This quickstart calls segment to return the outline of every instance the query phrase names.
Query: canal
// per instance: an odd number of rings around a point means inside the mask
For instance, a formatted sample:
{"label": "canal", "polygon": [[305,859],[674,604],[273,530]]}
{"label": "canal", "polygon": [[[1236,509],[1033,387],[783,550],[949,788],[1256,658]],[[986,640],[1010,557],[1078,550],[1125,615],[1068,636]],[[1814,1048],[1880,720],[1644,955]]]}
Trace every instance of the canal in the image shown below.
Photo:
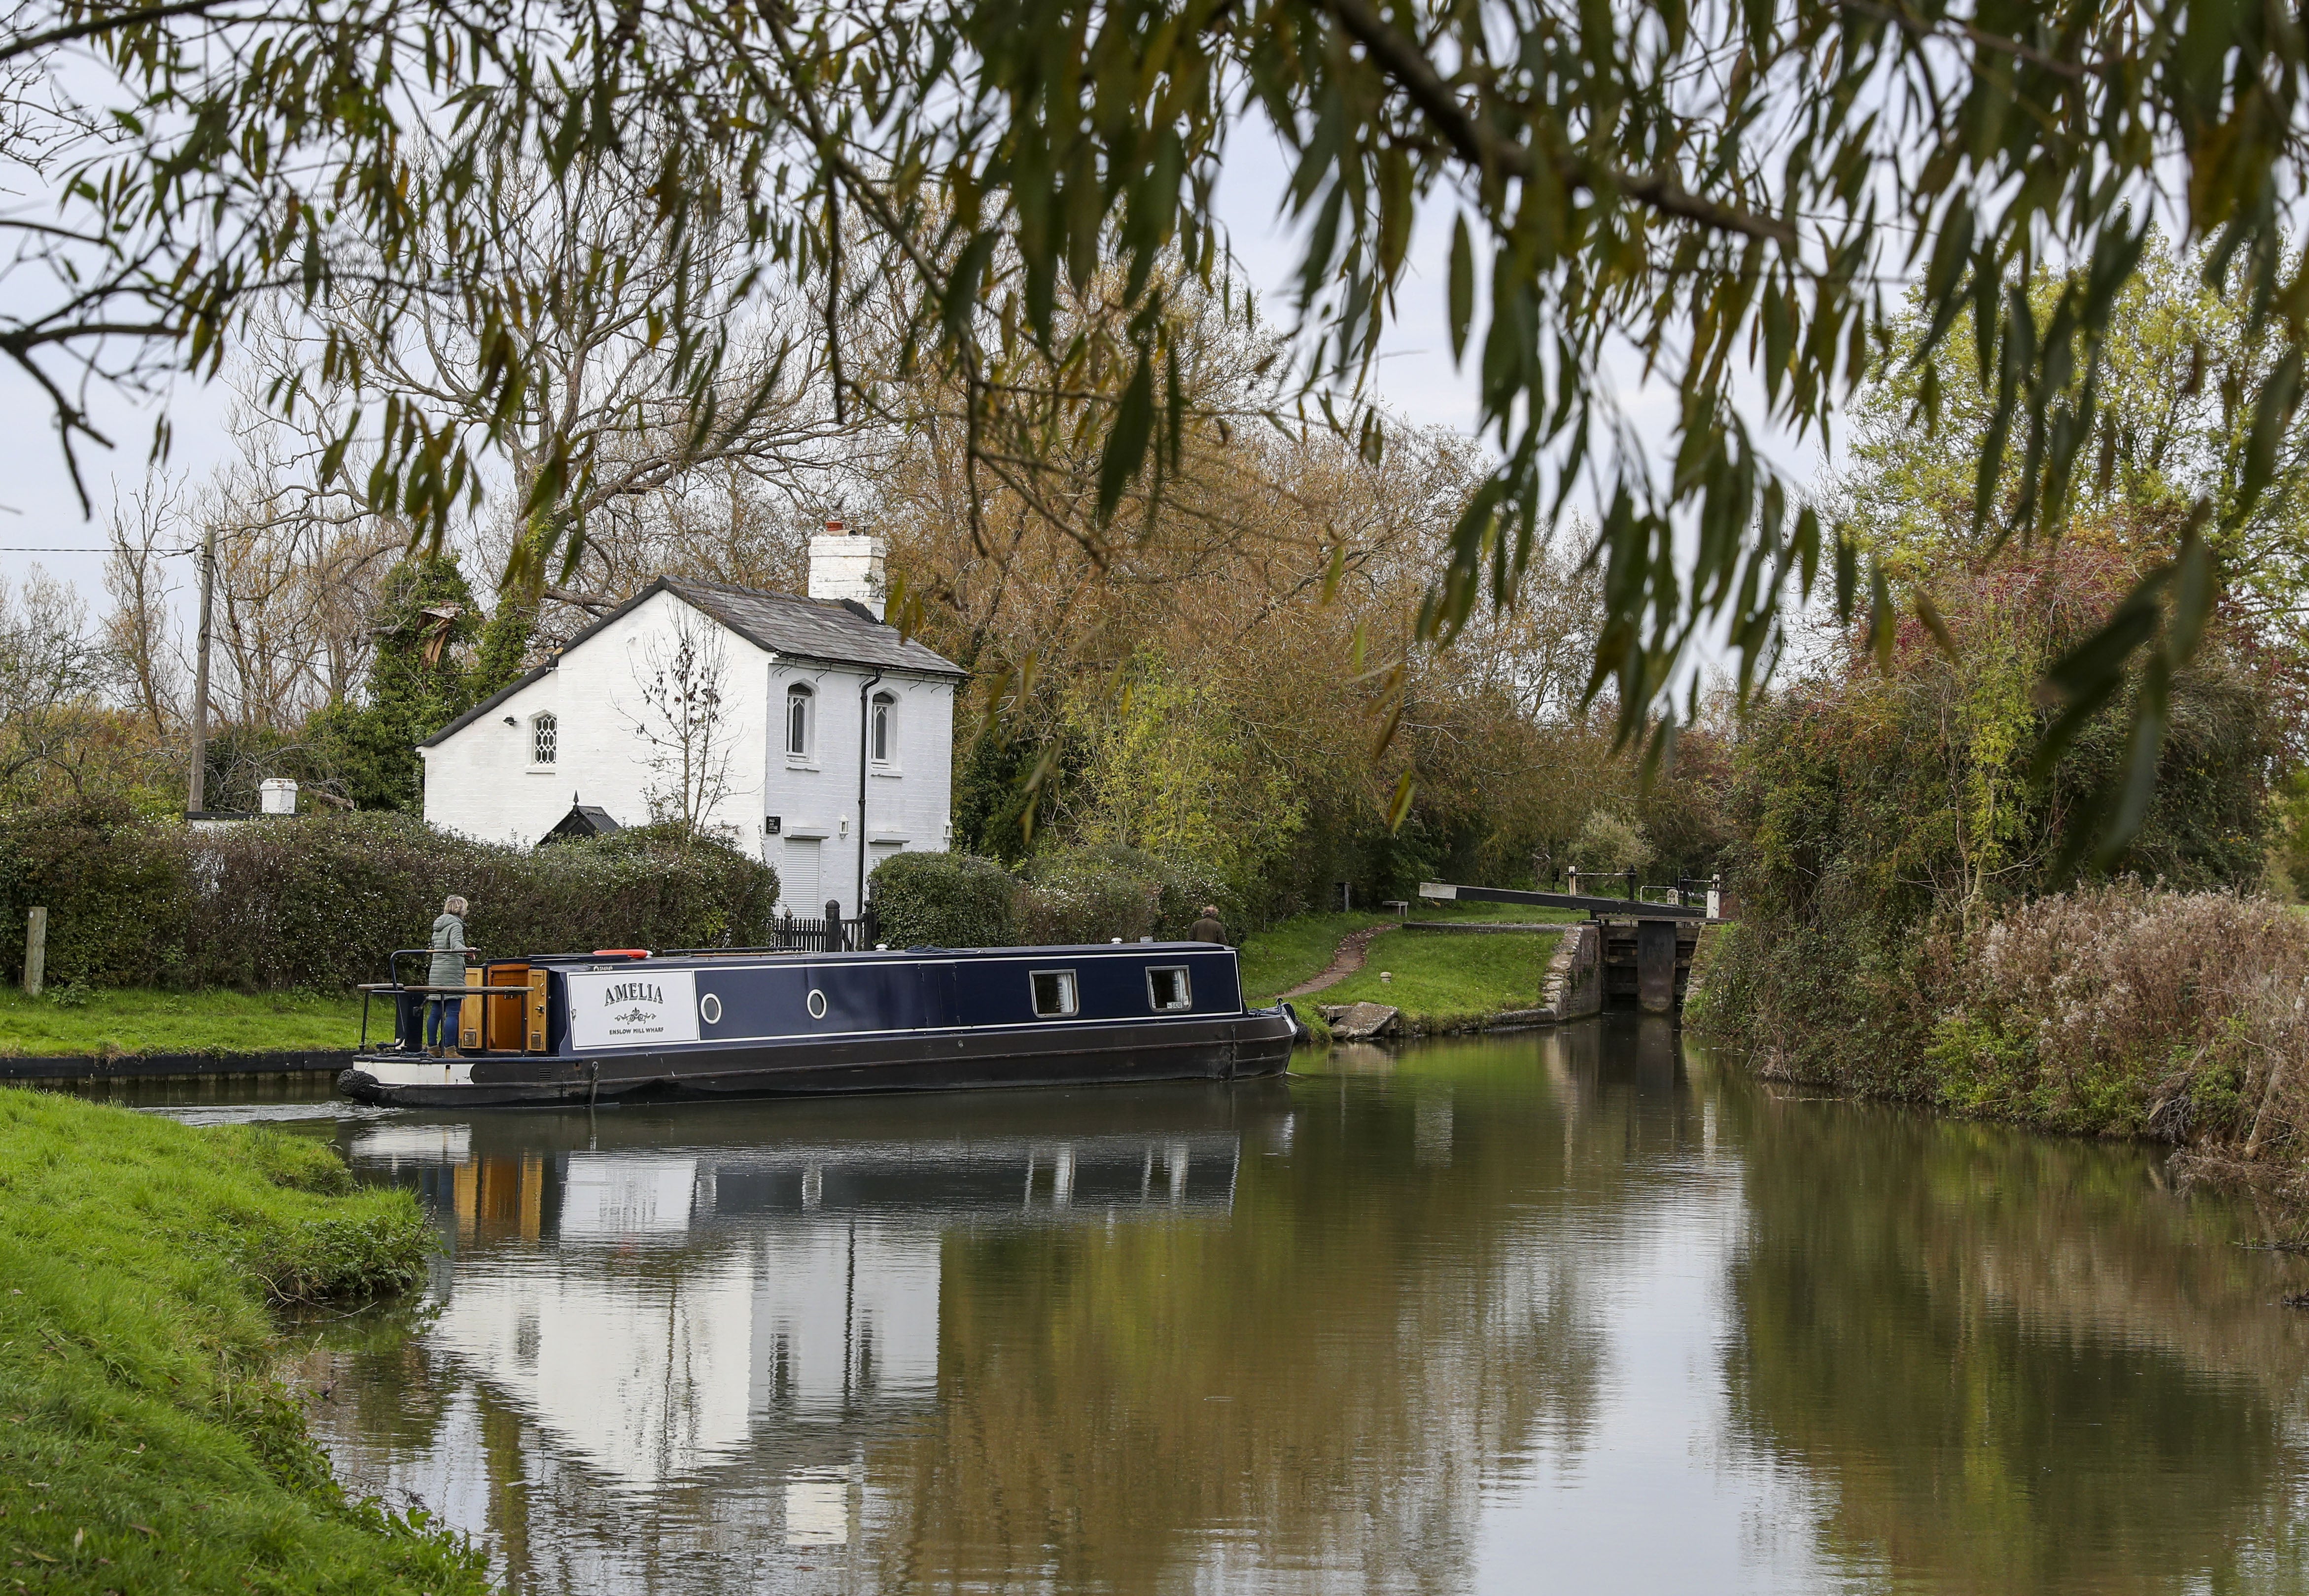
{"label": "canal", "polygon": [[1291,1079],[1245,1084],[449,1116],[227,1102],[177,1109],[189,1119],[264,1118],[337,1140],[363,1178],[413,1186],[436,1214],[444,1247],[423,1300],[308,1327],[292,1370],[345,1481],[470,1530],[519,1592],[2210,1592],[2301,1589],[2309,1563],[2309,1316],[2279,1303],[2309,1284],[2303,1260],[2270,1251],[2250,1203],[2175,1194],[2155,1151],[2059,1140],[1762,1086],[1650,1022],[1604,1021],[1561,1031],[1340,1053]]}

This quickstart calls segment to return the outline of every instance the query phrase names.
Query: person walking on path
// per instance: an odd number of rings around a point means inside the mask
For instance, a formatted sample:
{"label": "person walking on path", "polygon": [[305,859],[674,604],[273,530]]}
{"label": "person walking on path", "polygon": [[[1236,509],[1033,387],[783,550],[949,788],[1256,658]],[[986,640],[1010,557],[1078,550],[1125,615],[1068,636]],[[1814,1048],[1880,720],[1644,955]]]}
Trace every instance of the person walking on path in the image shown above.
{"label": "person walking on path", "polygon": [[1224,945],[1226,941],[1225,931],[1215,906],[1205,905],[1200,911],[1200,917],[1191,927],[1189,940]]}
{"label": "person walking on path", "polygon": [[[432,951],[427,985],[433,987],[463,987],[465,983],[465,941],[463,918],[469,908],[466,898],[452,894],[445,900],[443,911],[433,923],[429,945]],[[444,1057],[455,1043],[458,1027],[456,1016],[462,999],[437,993],[428,994],[425,1034],[427,1049],[432,1057]]]}

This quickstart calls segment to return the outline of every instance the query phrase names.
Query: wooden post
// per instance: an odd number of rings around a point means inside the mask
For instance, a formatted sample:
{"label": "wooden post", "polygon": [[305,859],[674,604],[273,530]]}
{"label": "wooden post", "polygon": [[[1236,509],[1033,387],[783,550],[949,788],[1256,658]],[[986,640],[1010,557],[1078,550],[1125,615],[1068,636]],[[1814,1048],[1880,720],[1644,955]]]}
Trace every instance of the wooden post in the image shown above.
{"label": "wooden post", "polygon": [[1644,1013],[1663,1014],[1673,1013],[1677,942],[1673,920],[1647,919],[1637,922],[1638,1005]]}
{"label": "wooden post", "polygon": [[191,741],[187,812],[195,815],[205,811],[204,781],[209,702],[212,596],[214,584],[216,530],[212,518],[203,532],[194,706],[190,724]]}
{"label": "wooden post", "polygon": [[27,996],[38,997],[44,988],[46,943],[48,912],[47,907],[31,907],[28,912],[27,939],[23,973],[23,989]]}

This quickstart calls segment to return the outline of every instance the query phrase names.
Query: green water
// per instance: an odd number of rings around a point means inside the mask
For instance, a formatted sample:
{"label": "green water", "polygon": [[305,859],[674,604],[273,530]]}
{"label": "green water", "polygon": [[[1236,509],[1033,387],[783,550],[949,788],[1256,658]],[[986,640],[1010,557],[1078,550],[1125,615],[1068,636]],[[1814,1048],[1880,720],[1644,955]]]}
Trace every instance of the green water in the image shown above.
{"label": "green water", "polygon": [[1240,1085],[539,1113],[319,1117],[366,1176],[414,1185],[435,1207],[445,1246],[425,1304],[324,1327],[297,1372],[346,1480],[467,1527],[518,1592],[2210,1592],[2304,1589],[2309,1318],[2279,1298],[2309,1286],[2309,1265],[2266,1250],[2251,1205],[2175,1195],[2152,1151],[2061,1141],[1765,1088],[1626,1022],[1387,1054],[1341,1052],[1310,1076]]}

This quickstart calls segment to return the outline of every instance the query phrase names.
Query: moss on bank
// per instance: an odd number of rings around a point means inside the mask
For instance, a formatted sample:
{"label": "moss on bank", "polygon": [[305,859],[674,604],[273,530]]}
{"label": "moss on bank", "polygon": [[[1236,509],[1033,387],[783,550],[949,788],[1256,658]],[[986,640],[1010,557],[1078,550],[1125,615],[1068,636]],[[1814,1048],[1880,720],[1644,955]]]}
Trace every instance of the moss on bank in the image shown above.
{"label": "moss on bank", "polygon": [[346,1168],[328,1148],[254,1129],[203,1129],[59,1096],[0,1088],[0,1538],[16,1588],[63,1592],[458,1592],[487,1589],[480,1560],[460,1542],[343,1496],[306,1431],[300,1411],[271,1376],[277,1308],[400,1290],[419,1281],[432,1237],[409,1193],[355,1190]]}

